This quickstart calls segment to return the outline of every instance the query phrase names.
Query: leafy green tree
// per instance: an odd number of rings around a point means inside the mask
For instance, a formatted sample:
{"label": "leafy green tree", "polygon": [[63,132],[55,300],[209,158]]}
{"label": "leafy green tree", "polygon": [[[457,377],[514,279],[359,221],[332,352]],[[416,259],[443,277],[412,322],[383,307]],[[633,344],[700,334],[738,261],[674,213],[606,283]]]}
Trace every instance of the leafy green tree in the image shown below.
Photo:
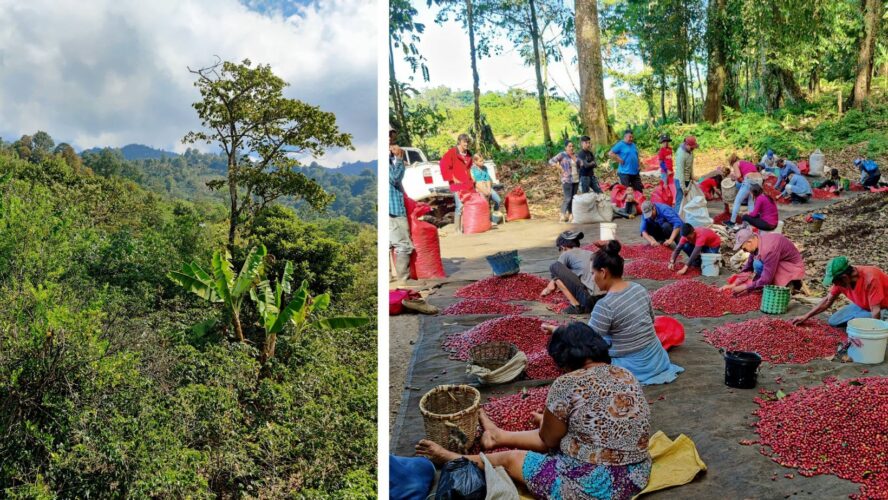
{"label": "leafy green tree", "polygon": [[255,287],[250,289],[250,296],[256,304],[265,334],[263,344],[261,364],[265,365],[274,356],[278,334],[282,334],[290,321],[295,327],[293,333],[298,338],[307,329],[337,330],[360,327],[370,322],[367,318],[351,317],[334,317],[319,319],[312,318],[315,313],[326,310],[330,304],[330,295],[326,293],[312,298],[309,292],[307,281],[303,280],[300,288],[296,290],[289,302],[284,304],[284,294],[290,294],[293,269],[293,264],[288,261],[285,265],[282,276],[273,289],[268,279],[259,282]]}
{"label": "leafy green tree", "polygon": [[411,146],[411,137],[403,97],[402,85],[397,79],[395,71],[394,57],[395,49],[400,49],[403,57],[410,65],[414,74],[419,68],[425,81],[429,80],[428,68],[425,63],[425,58],[419,53],[417,45],[425,28],[424,24],[413,22],[417,12],[408,0],[392,0],[389,5],[389,94],[394,114],[392,122],[397,127],[397,144]]}
{"label": "leafy green tree", "polygon": [[60,143],[54,149],[53,153],[62,157],[66,163],[76,171],[80,170],[83,164],[81,157],[76,152],[68,143]]}
{"label": "leafy green tree", "polygon": [[259,282],[264,267],[264,259],[267,254],[266,248],[261,245],[250,250],[239,273],[235,275],[231,260],[231,255],[226,251],[224,255],[219,251],[214,252],[211,269],[212,275],[207,273],[197,263],[183,264],[181,271],[172,271],[166,276],[186,290],[193,293],[206,300],[223,305],[224,314],[230,321],[240,342],[246,342],[241,320],[241,310],[243,302],[255,284]]}
{"label": "leafy green tree", "polygon": [[287,84],[266,65],[253,66],[248,59],[240,63],[220,62],[212,66],[191,71],[197,78],[195,85],[200,91],[202,99],[193,105],[205,130],[189,132],[182,141],[186,143],[216,143],[225,154],[227,167],[226,178],[208,183],[211,189],[220,189],[227,185],[230,205],[228,239],[229,249],[234,247],[238,227],[271,202],[283,196],[293,196],[304,200],[316,209],[324,209],[332,199],[318,184],[294,169],[300,164],[293,155],[308,153],[318,157],[329,147],[351,148],[351,135],[339,132],[334,115],[298,100],[284,97],[283,90]]}

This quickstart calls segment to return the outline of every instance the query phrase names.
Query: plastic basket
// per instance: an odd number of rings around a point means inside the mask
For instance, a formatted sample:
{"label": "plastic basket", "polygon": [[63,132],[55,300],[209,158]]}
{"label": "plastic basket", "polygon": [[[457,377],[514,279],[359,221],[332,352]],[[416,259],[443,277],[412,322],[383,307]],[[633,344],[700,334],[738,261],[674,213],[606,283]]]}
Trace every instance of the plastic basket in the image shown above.
{"label": "plastic basket", "polygon": [[504,365],[518,353],[518,348],[513,344],[508,342],[498,341],[476,345],[469,350],[469,362],[470,364],[493,370],[500,368]]}
{"label": "plastic basket", "polygon": [[431,390],[421,398],[419,406],[423,419],[426,438],[455,453],[465,453],[473,446],[478,426],[481,397],[479,390],[467,385],[442,385]]}
{"label": "plastic basket", "polygon": [[765,285],[760,309],[762,313],[771,314],[783,314],[787,311],[790,298],[790,289],[786,287],[782,287],[773,285]]}
{"label": "plastic basket", "polygon": [[501,277],[517,274],[520,270],[520,260],[517,250],[511,250],[497,253],[486,258],[493,271],[494,275]]}

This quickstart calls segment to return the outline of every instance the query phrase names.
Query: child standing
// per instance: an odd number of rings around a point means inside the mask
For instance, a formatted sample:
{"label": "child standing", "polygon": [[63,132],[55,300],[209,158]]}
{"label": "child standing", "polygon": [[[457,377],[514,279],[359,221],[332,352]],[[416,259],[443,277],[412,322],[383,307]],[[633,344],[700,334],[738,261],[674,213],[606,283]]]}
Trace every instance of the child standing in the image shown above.
{"label": "child standing", "polygon": [[[501,202],[502,201],[499,195],[492,187],[492,179],[484,163],[484,158],[482,154],[477,153],[473,155],[473,165],[470,170],[470,174],[474,182],[475,190],[483,195],[493,202],[492,207],[494,211],[499,211]],[[492,216],[491,221],[496,222]]]}

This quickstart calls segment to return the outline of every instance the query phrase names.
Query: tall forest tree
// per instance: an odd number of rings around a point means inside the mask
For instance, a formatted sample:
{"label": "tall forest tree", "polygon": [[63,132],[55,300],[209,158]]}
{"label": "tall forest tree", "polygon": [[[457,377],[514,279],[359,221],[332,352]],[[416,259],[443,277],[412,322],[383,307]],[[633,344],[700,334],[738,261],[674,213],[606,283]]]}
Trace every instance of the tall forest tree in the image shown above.
{"label": "tall forest tree", "polygon": [[876,45],[882,13],[882,0],[861,0],[864,23],[863,33],[860,39],[855,76],[855,82],[853,92],[853,105],[858,108],[863,106],[869,97],[873,72]]}
{"label": "tall forest tree", "polygon": [[274,74],[269,65],[253,65],[248,59],[241,63],[219,62],[211,66],[190,71],[197,77],[195,84],[203,99],[193,104],[204,130],[189,132],[183,139],[184,143],[216,143],[226,158],[227,178],[207,182],[208,187],[215,190],[228,186],[229,212],[228,247],[234,249],[239,226],[250,220],[270,203],[283,196],[290,196],[303,200],[316,210],[324,209],[333,199],[319,184],[295,169],[301,164],[295,157],[306,153],[318,158],[330,147],[352,148],[351,135],[339,131],[334,114],[283,95],[286,82]]}
{"label": "tall forest tree", "polygon": [[442,8],[435,20],[440,24],[447,21],[452,12],[455,16],[456,20],[460,22],[468,33],[470,49],[470,61],[472,73],[473,89],[473,125],[472,129],[474,136],[475,146],[480,149],[483,145],[482,140],[484,129],[482,122],[480,107],[480,92],[479,75],[477,65],[477,58],[488,54],[489,48],[487,37],[481,36],[476,38],[476,33],[487,6],[487,0],[428,0],[428,6],[436,5]]}
{"label": "tall forest tree", "polygon": [[707,79],[707,90],[703,113],[703,119],[711,123],[715,123],[721,120],[724,93],[728,77],[727,53],[728,49],[726,36],[729,31],[727,12],[727,0],[709,0],[706,37],[708,52]]}
{"label": "tall forest tree", "polygon": [[600,145],[609,143],[613,137],[613,133],[607,117],[607,111],[603,85],[603,67],[602,62],[600,28],[598,22],[598,12],[596,0],[575,0],[576,26],[576,40],[579,72],[580,88],[581,114],[582,122],[593,144]]}
{"label": "tall forest tree", "polygon": [[[569,23],[570,17],[561,0],[497,0],[488,11],[487,21],[504,33],[517,48],[527,64],[534,68],[542,131],[546,148],[551,152],[552,146],[552,139],[547,110],[547,101],[546,68],[548,59],[560,57],[560,53],[553,43],[547,43],[543,35],[549,25],[557,25],[562,31],[573,28]],[[573,39],[569,32],[562,35],[562,43]]]}
{"label": "tall forest tree", "polygon": [[424,24],[412,21],[418,12],[411,4],[410,0],[391,0],[389,12],[389,94],[394,115],[393,123],[398,131],[397,142],[402,145],[411,145],[412,141],[403,91],[403,86],[396,78],[394,53],[396,48],[400,50],[404,59],[409,63],[413,72],[420,70],[425,81],[429,81],[429,73],[423,56],[419,53],[417,45],[425,28]]}

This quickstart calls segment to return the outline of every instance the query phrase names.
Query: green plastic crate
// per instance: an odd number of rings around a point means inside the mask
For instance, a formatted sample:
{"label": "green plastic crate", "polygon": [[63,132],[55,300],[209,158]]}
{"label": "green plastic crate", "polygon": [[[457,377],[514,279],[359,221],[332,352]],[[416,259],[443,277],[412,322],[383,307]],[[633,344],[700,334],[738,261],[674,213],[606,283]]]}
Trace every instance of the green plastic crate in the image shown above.
{"label": "green plastic crate", "polygon": [[783,314],[787,311],[790,298],[790,289],[786,287],[782,287],[773,285],[765,285],[760,309],[762,313],[771,314]]}

